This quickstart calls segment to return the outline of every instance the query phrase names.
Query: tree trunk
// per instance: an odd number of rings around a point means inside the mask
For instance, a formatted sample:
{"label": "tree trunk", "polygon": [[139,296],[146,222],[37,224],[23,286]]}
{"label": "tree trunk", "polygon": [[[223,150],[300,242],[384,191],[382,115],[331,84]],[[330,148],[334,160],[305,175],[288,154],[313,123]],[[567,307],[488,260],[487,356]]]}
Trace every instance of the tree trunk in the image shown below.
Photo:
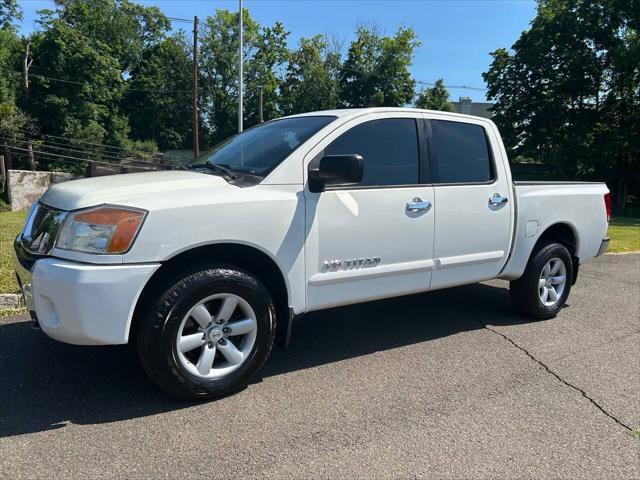
{"label": "tree trunk", "polygon": [[37,167],[36,162],[34,156],[32,142],[30,138],[29,137],[27,147],[28,153],[27,151],[29,162],[29,166],[32,171],[36,171]]}
{"label": "tree trunk", "polygon": [[[23,75],[25,98],[28,109],[29,95],[29,76],[28,72],[32,62],[29,51],[30,49],[30,42],[27,42],[25,52],[23,59]],[[29,165],[32,171],[36,171],[36,164],[33,152],[32,140],[29,136],[27,139],[27,145]]]}

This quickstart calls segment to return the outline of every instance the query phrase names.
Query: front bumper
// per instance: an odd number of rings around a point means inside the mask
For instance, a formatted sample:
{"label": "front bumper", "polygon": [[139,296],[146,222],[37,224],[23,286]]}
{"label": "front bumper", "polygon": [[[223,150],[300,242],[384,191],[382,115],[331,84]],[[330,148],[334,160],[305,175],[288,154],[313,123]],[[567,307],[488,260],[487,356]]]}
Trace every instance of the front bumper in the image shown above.
{"label": "front bumper", "polygon": [[29,259],[21,256],[20,248],[16,246],[16,271],[28,308],[37,319],[40,327],[49,337],[62,342],[80,345],[102,345],[122,344],[127,342],[134,309],[138,298],[151,275],[159,268],[160,264],[110,265],[101,265],[78,263],[50,257],[37,258],[30,264]]}
{"label": "front bumper", "polygon": [[22,293],[25,304],[29,311],[33,311],[32,281],[31,270],[36,259],[28,254],[20,245],[17,238],[14,247],[14,267],[18,284]]}

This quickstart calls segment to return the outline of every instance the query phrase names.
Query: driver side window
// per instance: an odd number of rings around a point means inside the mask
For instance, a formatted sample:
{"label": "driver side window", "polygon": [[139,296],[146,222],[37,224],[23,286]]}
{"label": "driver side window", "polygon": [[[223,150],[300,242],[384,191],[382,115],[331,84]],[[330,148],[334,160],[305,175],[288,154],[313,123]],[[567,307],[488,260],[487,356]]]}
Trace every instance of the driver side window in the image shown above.
{"label": "driver side window", "polygon": [[325,148],[324,155],[344,155],[359,154],[364,158],[364,176],[358,186],[389,186],[419,184],[419,158],[418,137],[416,120],[411,118],[390,118],[369,121],[356,126],[343,134]]}

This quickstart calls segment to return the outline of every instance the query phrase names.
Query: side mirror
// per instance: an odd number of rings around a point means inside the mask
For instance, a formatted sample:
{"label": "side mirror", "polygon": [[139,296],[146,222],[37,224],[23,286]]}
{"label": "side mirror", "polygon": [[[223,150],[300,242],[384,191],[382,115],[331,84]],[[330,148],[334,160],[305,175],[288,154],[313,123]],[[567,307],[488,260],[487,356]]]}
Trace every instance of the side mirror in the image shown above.
{"label": "side mirror", "polygon": [[362,156],[357,154],[349,155],[330,155],[318,157],[310,162],[308,170],[309,178],[309,188],[311,192],[322,192],[329,185],[338,185],[359,183],[363,178],[364,161]]}

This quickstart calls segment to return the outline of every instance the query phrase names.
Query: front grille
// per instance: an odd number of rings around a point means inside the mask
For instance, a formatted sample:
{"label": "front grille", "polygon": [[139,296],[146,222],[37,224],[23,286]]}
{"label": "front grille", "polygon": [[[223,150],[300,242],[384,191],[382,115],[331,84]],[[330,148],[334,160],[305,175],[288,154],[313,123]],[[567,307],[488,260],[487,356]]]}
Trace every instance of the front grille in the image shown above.
{"label": "front grille", "polygon": [[42,224],[47,215],[52,209],[46,205],[38,203],[37,209],[35,213],[32,225],[31,232],[37,231]]}
{"label": "front grille", "polygon": [[27,221],[21,240],[23,245],[29,252],[40,255],[46,255],[52,249],[59,230],[65,217],[67,212],[55,209],[39,202]]}

